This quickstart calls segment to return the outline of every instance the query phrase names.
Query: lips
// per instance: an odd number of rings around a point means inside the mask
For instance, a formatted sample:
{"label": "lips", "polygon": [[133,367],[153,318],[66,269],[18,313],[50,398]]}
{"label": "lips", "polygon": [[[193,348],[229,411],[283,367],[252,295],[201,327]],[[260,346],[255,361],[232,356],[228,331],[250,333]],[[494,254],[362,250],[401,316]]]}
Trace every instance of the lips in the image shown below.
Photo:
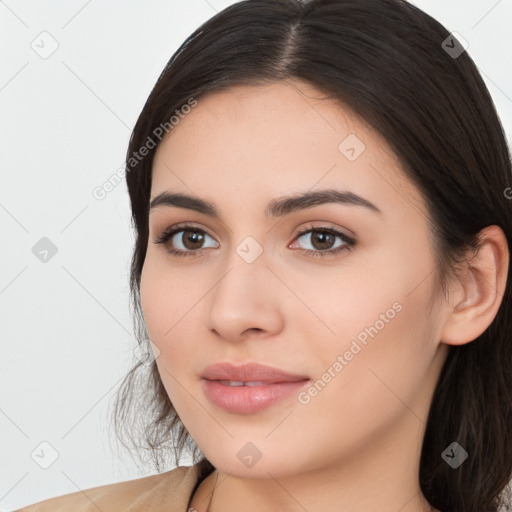
{"label": "lips", "polygon": [[260,412],[282,401],[288,400],[306,386],[310,380],[308,376],[300,374],[294,374],[274,367],[253,363],[237,365],[226,362],[209,365],[201,374],[203,391],[208,399],[216,406],[230,413],[237,414],[252,414]]}
{"label": "lips", "polygon": [[250,363],[239,365],[224,362],[208,366],[202,373],[202,387],[207,398],[216,406],[232,414],[253,414],[261,412],[280,402],[291,399],[293,395],[299,392],[307,385],[310,380],[308,376],[301,374],[294,374],[277,368],[256,363]]}
{"label": "lips", "polygon": [[309,380],[308,376],[301,374],[293,374],[283,370],[273,367],[256,363],[249,363],[238,365],[225,362],[208,365],[200,376],[204,379],[212,381],[222,381],[230,385],[253,385],[271,384],[302,381]]}

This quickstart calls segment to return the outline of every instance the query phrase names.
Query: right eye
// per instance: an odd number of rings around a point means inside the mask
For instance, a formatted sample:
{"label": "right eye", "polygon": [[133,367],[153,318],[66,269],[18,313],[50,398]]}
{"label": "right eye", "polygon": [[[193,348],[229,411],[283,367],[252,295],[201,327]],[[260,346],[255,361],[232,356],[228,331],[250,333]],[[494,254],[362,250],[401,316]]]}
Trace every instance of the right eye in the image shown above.
{"label": "right eye", "polygon": [[213,240],[205,231],[190,225],[185,225],[183,226],[174,226],[164,231],[154,242],[156,244],[166,244],[171,241],[172,245],[172,249],[166,245],[167,250],[170,254],[178,256],[194,256],[203,251],[202,245],[207,237]]}

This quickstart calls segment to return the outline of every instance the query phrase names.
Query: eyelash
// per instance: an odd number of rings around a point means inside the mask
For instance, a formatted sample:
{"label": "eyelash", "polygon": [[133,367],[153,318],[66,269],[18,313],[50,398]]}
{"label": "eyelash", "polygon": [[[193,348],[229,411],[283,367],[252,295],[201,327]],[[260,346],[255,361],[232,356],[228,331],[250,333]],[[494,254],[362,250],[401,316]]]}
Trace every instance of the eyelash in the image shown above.
{"label": "eyelash", "polygon": [[[310,227],[298,233],[294,240],[301,237],[306,234],[311,233],[329,233],[342,239],[345,244],[336,248],[323,251],[319,250],[301,249],[307,256],[318,257],[332,256],[346,250],[351,250],[356,243],[354,239],[332,228],[322,227]],[[189,231],[198,232],[209,236],[205,231],[194,226],[190,225],[183,225],[170,228],[162,233],[154,242],[156,244],[164,244],[170,240],[174,235],[182,231]],[[169,253],[174,256],[196,256],[205,249],[191,250],[185,251],[166,248]]]}

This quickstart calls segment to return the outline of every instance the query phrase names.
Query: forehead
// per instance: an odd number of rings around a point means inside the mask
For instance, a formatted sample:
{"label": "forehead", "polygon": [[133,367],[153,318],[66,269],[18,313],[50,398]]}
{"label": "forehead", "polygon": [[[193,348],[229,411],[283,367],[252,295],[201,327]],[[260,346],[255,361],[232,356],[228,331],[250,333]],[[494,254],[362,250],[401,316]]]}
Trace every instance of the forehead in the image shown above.
{"label": "forehead", "polygon": [[252,197],[255,202],[295,191],[306,191],[315,188],[333,188],[349,190],[376,203],[393,202],[405,211],[414,208],[425,216],[426,208],[421,194],[405,174],[398,159],[382,136],[347,107],[328,99],[324,93],[303,82],[287,81],[258,86],[240,86],[209,94],[197,100],[197,105],[184,115],[159,145],[154,159],[151,198],[169,189],[224,200],[231,192],[243,208]]}

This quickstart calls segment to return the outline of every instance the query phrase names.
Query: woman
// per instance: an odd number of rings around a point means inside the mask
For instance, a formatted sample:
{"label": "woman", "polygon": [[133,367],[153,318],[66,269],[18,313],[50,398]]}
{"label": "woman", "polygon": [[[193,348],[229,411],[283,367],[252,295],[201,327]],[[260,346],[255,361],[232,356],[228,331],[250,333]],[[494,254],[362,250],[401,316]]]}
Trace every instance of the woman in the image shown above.
{"label": "woman", "polygon": [[132,134],[126,160],[126,176],[136,233],[131,279],[139,340],[156,358],[149,367],[148,396],[137,402],[139,364],[129,375],[119,395],[115,418],[118,430],[139,422],[139,407],[151,408],[142,437],[133,447],[150,449],[159,472],[174,447],[176,464],[187,446],[191,445],[195,463],[145,478],[95,488],[42,502],[23,511],[49,510],[284,511],[495,511],[508,505],[507,487],[512,471],[512,326],[509,246],[512,240],[510,157],[503,131],[488,91],[463,45],[440,24],[415,7],[401,0],[335,0],[297,1],[248,0],[226,8],[195,31],[170,60],[148,98]]}

